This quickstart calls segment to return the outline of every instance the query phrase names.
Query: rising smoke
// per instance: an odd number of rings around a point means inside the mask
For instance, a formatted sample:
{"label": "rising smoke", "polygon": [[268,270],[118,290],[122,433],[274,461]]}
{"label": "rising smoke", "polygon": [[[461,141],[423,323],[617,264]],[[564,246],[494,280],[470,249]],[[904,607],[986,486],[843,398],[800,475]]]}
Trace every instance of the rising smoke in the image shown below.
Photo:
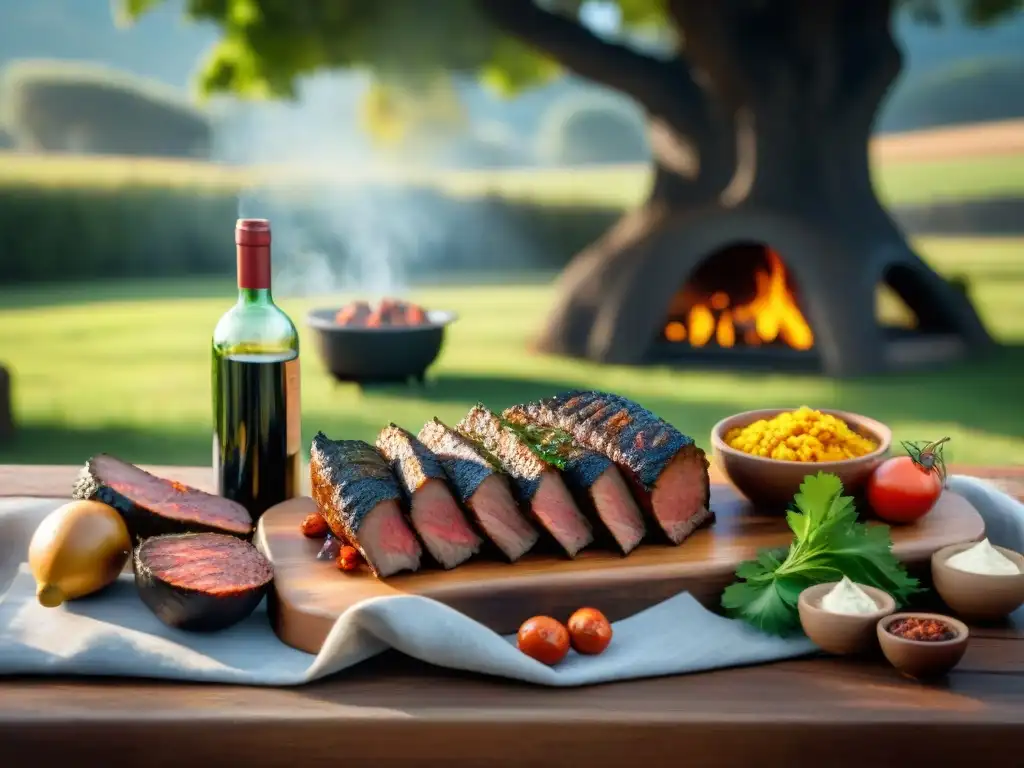
{"label": "rising smoke", "polygon": [[[296,102],[232,107],[218,129],[214,155],[219,161],[260,167],[266,180],[239,195],[239,216],[270,218],[274,232],[275,292],[281,295],[318,295],[341,292],[369,297],[400,296],[417,283],[466,277],[468,273],[492,273],[525,270],[537,264],[537,248],[529,234],[510,220],[504,207],[495,200],[455,199],[427,186],[412,186],[392,155],[376,147],[359,125],[357,107],[370,82],[366,76],[350,73],[320,76],[305,83]],[[447,172],[440,159],[421,153],[415,159],[417,179]]]}

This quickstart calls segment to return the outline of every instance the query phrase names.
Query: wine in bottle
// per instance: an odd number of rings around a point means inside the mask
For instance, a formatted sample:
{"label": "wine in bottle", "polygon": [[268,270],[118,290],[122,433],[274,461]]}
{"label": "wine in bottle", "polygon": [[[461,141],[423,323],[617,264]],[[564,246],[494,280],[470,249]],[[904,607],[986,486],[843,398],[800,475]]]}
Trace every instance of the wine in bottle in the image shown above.
{"label": "wine in bottle", "polygon": [[221,317],[214,331],[212,343],[213,457],[219,493],[246,506],[255,521],[270,507],[299,494],[300,436],[300,387],[298,334],[292,320],[274,303],[271,292],[271,235],[269,222],[262,219],[239,219],[236,226],[238,302]]}

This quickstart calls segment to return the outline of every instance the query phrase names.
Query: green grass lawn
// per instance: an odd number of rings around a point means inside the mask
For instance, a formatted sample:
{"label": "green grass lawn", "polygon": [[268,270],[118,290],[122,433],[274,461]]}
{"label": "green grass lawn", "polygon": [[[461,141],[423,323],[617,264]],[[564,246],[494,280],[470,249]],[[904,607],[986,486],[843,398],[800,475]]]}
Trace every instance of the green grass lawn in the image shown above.
{"label": "green grass lawn", "polygon": [[[431,415],[455,422],[478,399],[495,408],[574,386],[615,390],[640,401],[706,445],[713,422],[736,411],[765,406],[837,406],[872,415],[892,425],[899,439],[953,438],[949,456],[957,462],[1000,464],[1024,462],[1024,410],[1020,393],[1024,372],[1024,244],[1019,240],[941,240],[922,241],[919,245],[940,270],[970,275],[973,295],[992,331],[1010,346],[988,361],[935,373],[838,382],[811,376],[740,374],[719,371],[609,367],[532,355],[526,351],[527,340],[538,328],[553,293],[549,285],[527,285],[420,287],[411,297],[430,306],[456,309],[460,314],[426,388],[388,388],[364,392],[352,386],[336,386],[323,371],[303,328],[303,426],[306,439],[319,429],[332,436],[370,439],[390,419],[416,430]],[[134,462],[207,464],[210,460],[209,337],[216,320],[233,298],[230,280],[189,281],[83,285],[0,290],[0,359],[13,370],[19,436],[0,448],[0,463],[79,463],[96,451],[110,451]],[[301,327],[305,311],[315,303],[340,303],[345,297],[280,301]]]}

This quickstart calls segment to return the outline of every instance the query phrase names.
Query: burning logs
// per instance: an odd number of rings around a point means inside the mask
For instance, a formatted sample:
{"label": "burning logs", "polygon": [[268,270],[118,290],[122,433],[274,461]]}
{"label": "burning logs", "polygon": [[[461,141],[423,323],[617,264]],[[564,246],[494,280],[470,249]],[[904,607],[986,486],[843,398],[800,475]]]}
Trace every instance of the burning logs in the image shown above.
{"label": "burning logs", "polygon": [[694,347],[703,347],[713,340],[719,347],[728,348],[740,344],[751,346],[779,343],[797,350],[807,350],[813,346],[813,333],[789,286],[786,270],[779,255],[772,249],[764,249],[764,267],[753,270],[753,295],[748,298],[735,295],[723,290],[715,290],[708,294],[693,285],[683,291],[681,306],[674,306],[663,332],[666,341],[677,343],[687,342]]}

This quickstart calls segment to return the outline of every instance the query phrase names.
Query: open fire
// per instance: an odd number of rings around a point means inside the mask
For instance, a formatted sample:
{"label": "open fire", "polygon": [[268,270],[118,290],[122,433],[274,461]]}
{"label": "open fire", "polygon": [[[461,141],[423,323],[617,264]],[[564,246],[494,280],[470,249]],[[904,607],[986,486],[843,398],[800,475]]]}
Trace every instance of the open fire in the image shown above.
{"label": "open fire", "polygon": [[801,309],[781,258],[773,249],[756,246],[741,246],[735,249],[735,259],[721,254],[702,265],[673,302],[663,332],[663,340],[674,343],[686,343],[697,349],[713,343],[721,348],[771,346],[784,346],[801,351],[813,348],[814,335]]}

